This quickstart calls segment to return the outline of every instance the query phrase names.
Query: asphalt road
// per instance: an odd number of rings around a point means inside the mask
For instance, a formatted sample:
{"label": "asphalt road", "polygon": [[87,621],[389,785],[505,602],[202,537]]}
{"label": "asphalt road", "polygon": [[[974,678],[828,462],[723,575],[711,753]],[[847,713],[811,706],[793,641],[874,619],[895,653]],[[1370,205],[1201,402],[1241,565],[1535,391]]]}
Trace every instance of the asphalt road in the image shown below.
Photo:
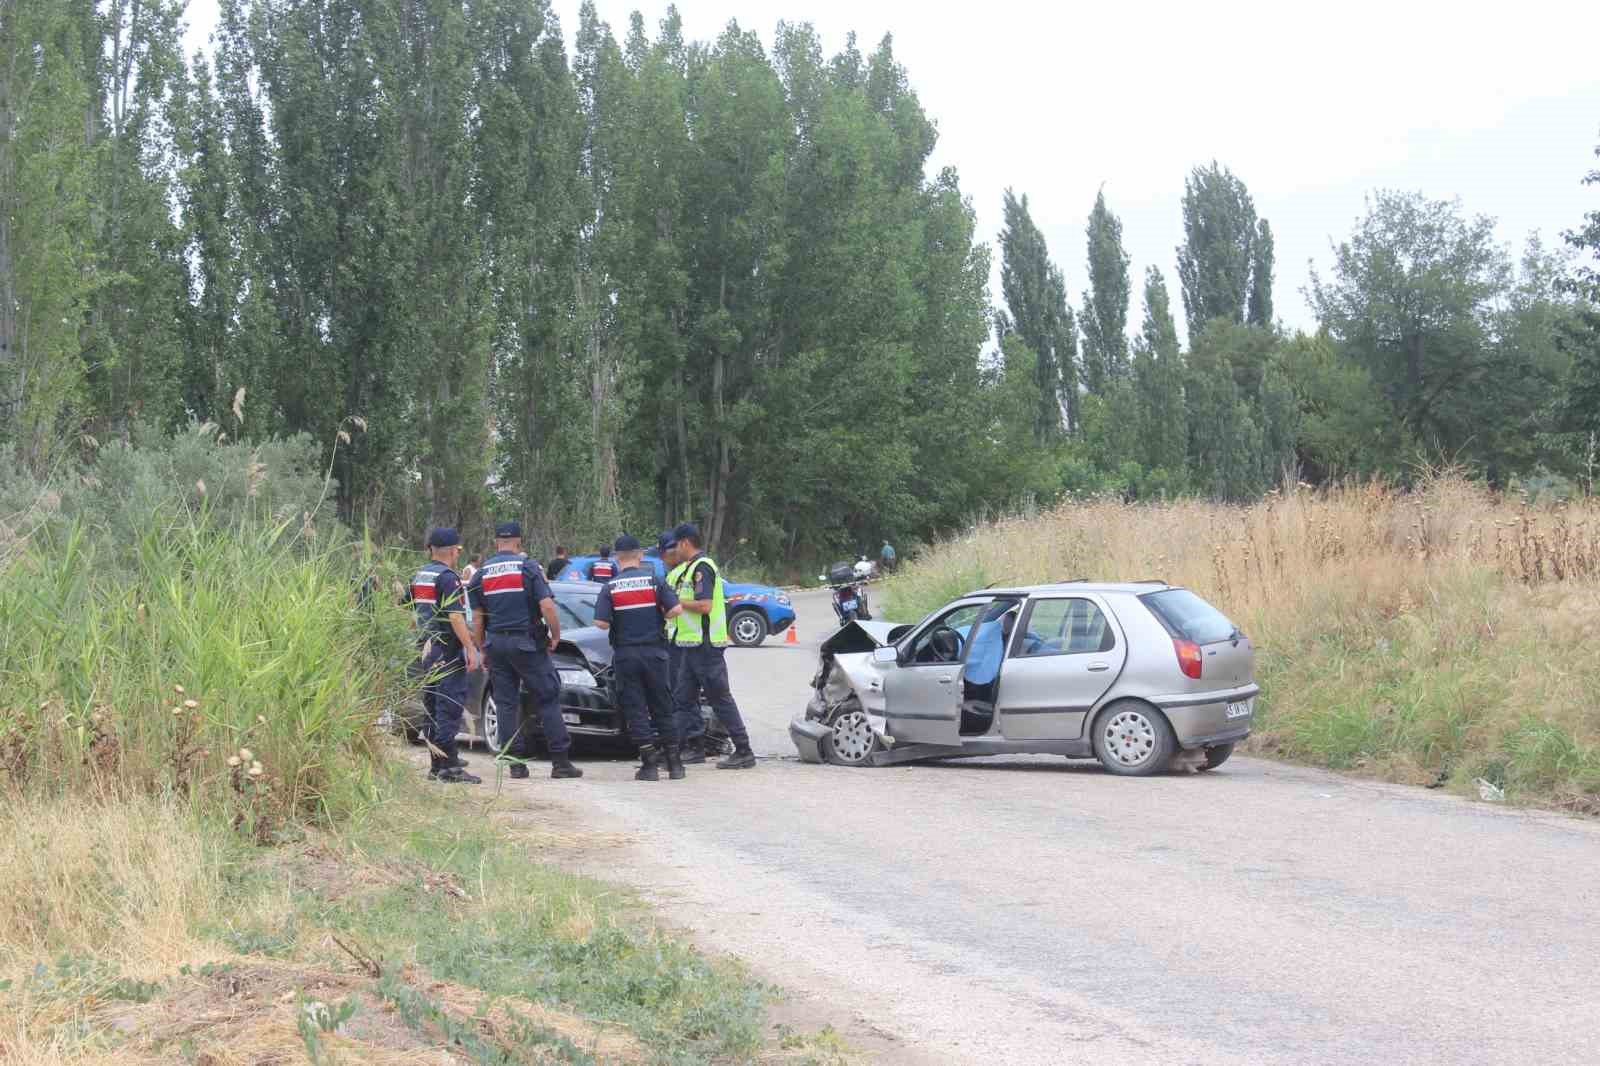
{"label": "asphalt road", "polygon": [[763,763],[748,773],[694,767],[687,782],[634,783],[631,764],[591,761],[584,781],[518,784],[523,797],[573,830],[594,830],[611,843],[574,860],[599,875],[636,884],[709,947],[734,953],[798,995],[884,1061],[910,1063],[1600,1063],[1600,826],[1237,757],[1216,773],[1135,780],[1110,777],[1093,764],[1025,757],[871,770],[802,765],[794,760],[786,723],[805,700],[820,638],[833,629],[826,599],[814,593],[798,598],[800,645],[729,651],[733,683]]}

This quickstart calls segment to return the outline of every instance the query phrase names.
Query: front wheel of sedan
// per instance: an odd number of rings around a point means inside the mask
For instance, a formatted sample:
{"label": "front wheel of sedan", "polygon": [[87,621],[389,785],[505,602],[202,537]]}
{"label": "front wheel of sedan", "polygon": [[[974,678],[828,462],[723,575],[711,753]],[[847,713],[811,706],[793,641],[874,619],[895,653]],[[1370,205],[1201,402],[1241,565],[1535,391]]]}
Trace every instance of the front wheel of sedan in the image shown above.
{"label": "front wheel of sedan", "polygon": [[734,613],[728,621],[729,634],[734,644],[740,647],[756,647],[763,643],[769,633],[769,627],[765,616],[758,610],[745,609]]}
{"label": "front wheel of sedan", "polygon": [[1145,704],[1129,701],[1110,705],[1097,716],[1092,735],[1094,755],[1110,773],[1127,776],[1149,776],[1166,767],[1176,749],[1176,741],[1171,728],[1162,714]]}
{"label": "front wheel of sedan", "polygon": [[822,738],[820,746],[825,760],[836,765],[856,767],[870,765],[872,756],[879,748],[879,741],[865,712],[858,708],[847,710],[835,717],[826,734]]}

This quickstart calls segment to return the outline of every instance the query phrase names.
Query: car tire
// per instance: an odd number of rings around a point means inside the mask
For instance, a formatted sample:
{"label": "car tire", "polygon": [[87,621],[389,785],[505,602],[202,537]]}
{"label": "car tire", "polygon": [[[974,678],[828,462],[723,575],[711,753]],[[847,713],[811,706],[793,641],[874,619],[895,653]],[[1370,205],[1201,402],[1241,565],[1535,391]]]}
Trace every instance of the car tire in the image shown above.
{"label": "car tire", "polygon": [[1220,766],[1227,761],[1234,751],[1235,743],[1225,743],[1204,749],[1205,762],[1196,769],[1203,771],[1213,770]]}
{"label": "car tire", "polygon": [[872,757],[881,747],[881,742],[871,728],[867,715],[858,703],[853,702],[834,716],[819,743],[820,752],[826,762],[836,765],[852,767],[871,766]]}
{"label": "car tire", "polygon": [[490,750],[497,753],[503,748],[498,733],[499,717],[492,693],[486,685],[479,711],[479,731],[485,745]]}
{"label": "car tire", "polygon": [[1094,754],[1108,772],[1123,776],[1149,776],[1165,770],[1177,748],[1176,740],[1170,725],[1161,713],[1147,704],[1129,700],[1110,704],[1096,716],[1091,736]]}
{"label": "car tire", "polygon": [[743,609],[733,613],[728,620],[728,633],[733,644],[739,647],[756,647],[763,643],[769,634],[769,626],[767,620],[760,610]]}

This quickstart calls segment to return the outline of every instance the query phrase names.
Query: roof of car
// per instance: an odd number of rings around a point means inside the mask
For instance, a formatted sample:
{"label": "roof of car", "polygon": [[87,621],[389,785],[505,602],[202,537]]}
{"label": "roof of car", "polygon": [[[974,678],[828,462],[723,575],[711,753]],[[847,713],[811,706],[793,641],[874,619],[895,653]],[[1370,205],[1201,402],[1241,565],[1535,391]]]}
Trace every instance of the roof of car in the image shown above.
{"label": "roof of car", "polygon": [[586,592],[591,591],[597,591],[604,586],[600,583],[584,580],[568,580],[558,579],[550,583],[553,590],[559,588],[566,591]]}
{"label": "roof of car", "polygon": [[1059,592],[1124,593],[1138,595],[1173,587],[1163,580],[1152,579],[1147,581],[1127,582],[1098,582],[1086,580],[1076,580],[1025,586],[998,586],[972,591],[969,596],[984,594],[1001,594],[1030,595]]}

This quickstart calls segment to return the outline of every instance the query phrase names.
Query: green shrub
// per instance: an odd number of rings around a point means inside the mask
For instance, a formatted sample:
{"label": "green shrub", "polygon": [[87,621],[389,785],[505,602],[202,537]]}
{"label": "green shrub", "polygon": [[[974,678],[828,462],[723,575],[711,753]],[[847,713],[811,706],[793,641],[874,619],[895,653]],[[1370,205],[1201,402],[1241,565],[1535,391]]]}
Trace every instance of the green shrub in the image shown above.
{"label": "green shrub", "polygon": [[398,699],[408,639],[400,612],[363,610],[358,604],[348,556],[342,548],[308,549],[295,522],[273,526],[245,519],[227,525],[206,507],[151,521],[130,544],[108,545],[77,522],[58,534],[47,527],[0,565],[0,780],[27,789],[175,791],[261,836],[297,817],[336,818],[373,799],[374,724],[387,700]]}

